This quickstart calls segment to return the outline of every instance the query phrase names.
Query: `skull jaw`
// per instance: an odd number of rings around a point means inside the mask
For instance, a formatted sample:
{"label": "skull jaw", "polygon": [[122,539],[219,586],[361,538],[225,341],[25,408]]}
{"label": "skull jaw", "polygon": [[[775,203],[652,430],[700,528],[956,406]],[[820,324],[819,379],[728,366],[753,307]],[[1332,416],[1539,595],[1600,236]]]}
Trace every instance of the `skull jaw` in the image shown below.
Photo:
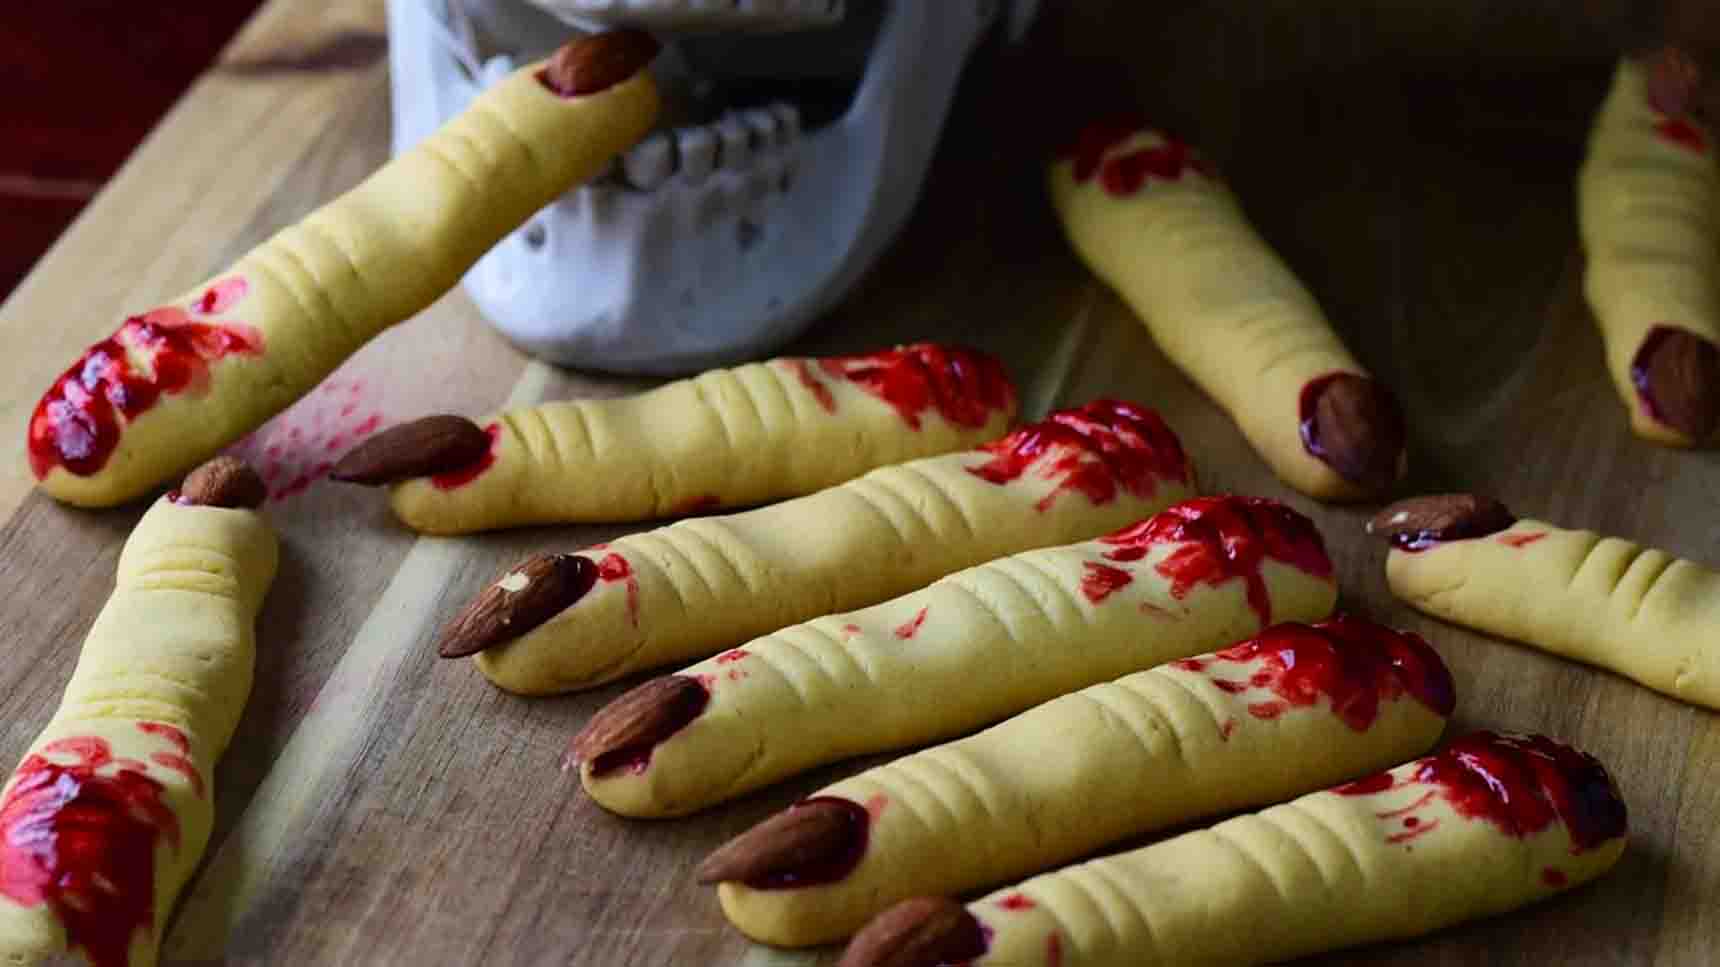
{"label": "skull jaw", "polygon": [[[845,115],[739,170],[722,167],[697,180],[677,176],[648,193],[607,181],[576,188],[543,210],[482,258],[463,279],[463,287],[493,327],[526,352],[558,365],[615,372],[671,375],[758,357],[792,340],[854,287],[900,230],[918,197],[960,74],[994,12],[990,3],[891,1],[858,91]],[[411,144],[457,111],[485,84],[515,65],[512,57],[495,57],[485,65],[453,48],[443,0],[389,0],[395,150]],[[549,19],[543,31],[545,49],[567,33]],[[545,16],[521,6],[507,16]],[[520,62],[543,51],[520,51]],[[505,7],[514,0],[484,0]]]}

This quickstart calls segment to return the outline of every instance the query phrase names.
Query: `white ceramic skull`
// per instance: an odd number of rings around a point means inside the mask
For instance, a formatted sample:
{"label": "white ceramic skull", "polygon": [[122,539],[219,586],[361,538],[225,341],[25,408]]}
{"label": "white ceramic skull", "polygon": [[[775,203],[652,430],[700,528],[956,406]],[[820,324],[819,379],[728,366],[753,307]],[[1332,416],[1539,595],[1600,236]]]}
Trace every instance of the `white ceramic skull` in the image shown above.
{"label": "white ceramic skull", "polygon": [[666,93],[665,122],[604,177],[568,193],[495,247],[464,278],[464,288],[493,325],[524,350],[558,364],[617,372],[677,373],[761,355],[793,338],[848,291],[898,232],[916,201],[960,74],[974,48],[1001,15],[1011,36],[1020,37],[1037,0],[946,0],[713,0],[530,0],[388,0],[395,151],[408,147],[465,106],[485,86],[561,44],[574,26],[637,25],[653,30],[666,45],[652,69]]}

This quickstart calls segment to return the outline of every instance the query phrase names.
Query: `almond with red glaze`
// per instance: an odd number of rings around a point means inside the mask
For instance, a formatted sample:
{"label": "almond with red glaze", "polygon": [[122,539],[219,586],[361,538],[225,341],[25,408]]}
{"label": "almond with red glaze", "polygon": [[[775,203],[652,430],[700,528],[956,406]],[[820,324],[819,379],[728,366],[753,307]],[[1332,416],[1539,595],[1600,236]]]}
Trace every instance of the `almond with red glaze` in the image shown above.
{"label": "almond with red glaze", "polygon": [[1367,533],[1390,541],[1399,548],[1415,550],[1441,542],[1482,537],[1508,529],[1517,521],[1504,504],[1493,498],[1475,494],[1455,493],[1411,498],[1394,503],[1378,513],[1366,526]]}
{"label": "almond with red glaze", "polygon": [[203,464],[186,476],[175,496],[177,504],[230,508],[256,508],[261,506],[267,496],[267,488],[260,476],[245,462],[233,456],[219,456]]}
{"label": "almond with red glaze", "polygon": [[594,586],[598,576],[596,565],[586,558],[575,555],[537,555],[513,568],[488,587],[448,624],[442,635],[438,650],[442,658],[458,658],[470,656],[525,635],[577,601]]}
{"label": "almond with red glaze", "polygon": [[701,682],[682,676],[665,676],[648,681],[625,693],[600,710],[575,737],[570,748],[571,758],[588,766],[592,775],[600,776],[632,763],[647,761],[651,751],[656,745],[682,729],[702,712],[709,699],[709,693]]}
{"label": "almond with red glaze", "polygon": [[1403,416],[1394,398],[1376,379],[1352,373],[1337,373],[1311,382],[1304,391],[1301,403],[1302,436],[1306,449],[1333,469],[1340,477],[1369,493],[1380,493],[1390,488],[1402,472],[1406,434]]}
{"label": "almond with red glaze", "polygon": [[631,78],[657,55],[661,45],[649,33],[635,29],[621,29],[581,38],[564,45],[553,55],[540,75],[541,81],[552,90],[565,97],[585,96],[598,93]]}
{"label": "almond with red glaze", "polygon": [[471,420],[455,415],[434,415],[395,426],[368,439],[343,456],[330,473],[331,480],[375,486],[462,469],[480,461],[488,452],[492,443],[489,434]]}
{"label": "almond with red glaze", "polygon": [[1684,329],[1672,326],[1657,326],[1649,333],[1632,364],[1632,379],[1650,415],[1660,422],[1677,430],[1696,444],[1706,443],[1720,424],[1720,349],[1711,341]]}
{"label": "almond with red glaze", "polygon": [[921,897],[902,901],[878,916],[855,936],[846,949],[837,967],[929,967],[967,961],[986,953],[986,941],[980,924],[960,903],[942,897]]}

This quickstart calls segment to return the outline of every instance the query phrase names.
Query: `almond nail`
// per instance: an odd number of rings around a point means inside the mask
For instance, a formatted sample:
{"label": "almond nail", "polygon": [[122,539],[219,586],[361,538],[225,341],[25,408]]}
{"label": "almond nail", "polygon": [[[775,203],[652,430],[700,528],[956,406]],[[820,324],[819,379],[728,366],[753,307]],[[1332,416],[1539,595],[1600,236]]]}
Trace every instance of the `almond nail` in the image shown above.
{"label": "almond nail", "polygon": [[230,508],[258,508],[267,497],[267,488],[260,476],[245,462],[233,456],[218,456],[189,473],[171,497],[178,504]]}
{"label": "almond nail", "polygon": [[589,559],[575,555],[537,555],[515,567],[490,585],[447,625],[441,637],[438,652],[442,658],[459,658],[469,656],[523,636],[576,602],[595,585],[599,570]]}
{"label": "almond nail", "polygon": [[1394,503],[1377,514],[1366,526],[1368,534],[1386,539],[1399,549],[1416,551],[1444,542],[1482,537],[1508,529],[1517,521],[1503,503],[1490,497],[1460,493],[1414,497]]}
{"label": "almond nail", "polygon": [[560,47],[539,75],[540,81],[553,91],[565,97],[583,96],[598,93],[630,78],[651,61],[660,50],[660,44],[648,33],[635,29],[622,29],[580,38]]}
{"label": "almond nail", "polygon": [[919,897],[900,902],[875,918],[853,938],[837,967],[936,967],[943,964],[965,962],[986,953],[987,944],[981,924],[961,904],[943,897]]}
{"label": "almond nail", "polygon": [[1651,417],[1683,434],[1696,444],[1706,443],[1720,423],[1720,349],[1711,341],[1681,328],[1662,325],[1650,331],[1632,363],[1632,380]]}
{"label": "almond nail", "polygon": [[1685,114],[1690,108],[1693,96],[1700,84],[1700,69],[1692,58],[1676,47],[1668,46],[1646,57],[1647,96],[1652,107],[1661,113],[1675,116]]}
{"label": "almond nail", "polygon": [[865,853],[871,819],[863,807],[840,797],[815,797],[796,804],[747,831],[712,853],[695,872],[699,883],[741,882],[755,889],[785,889],[838,881],[852,871]]}
{"label": "almond nail", "polygon": [[436,415],[398,425],[372,437],[348,452],[332,469],[329,477],[337,481],[376,486],[457,470],[474,464],[487,454],[492,442],[485,430],[466,418],[454,415]]}
{"label": "almond nail", "polygon": [[592,777],[600,777],[625,767],[641,769],[648,763],[653,749],[696,719],[708,703],[709,693],[703,684],[694,679],[681,676],[664,676],[646,682],[625,693],[601,709],[574,738],[570,748],[571,759],[588,764]]}
{"label": "almond nail", "polygon": [[1300,403],[1301,434],[1306,450],[1327,464],[1344,479],[1372,493],[1384,492],[1396,481],[1401,471],[1406,434],[1402,413],[1394,399],[1378,380],[1352,373],[1335,373],[1312,381],[1303,388]]}

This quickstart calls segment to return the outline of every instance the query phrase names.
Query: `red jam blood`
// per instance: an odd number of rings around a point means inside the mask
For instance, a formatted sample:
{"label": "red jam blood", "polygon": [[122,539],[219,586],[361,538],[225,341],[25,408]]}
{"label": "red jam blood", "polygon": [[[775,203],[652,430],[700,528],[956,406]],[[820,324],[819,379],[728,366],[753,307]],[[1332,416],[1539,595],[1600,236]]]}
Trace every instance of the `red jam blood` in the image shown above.
{"label": "red jam blood", "polygon": [[429,481],[438,489],[446,491],[459,488],[475,480],[493,466],[496,461],[496,446],[501,430],[499,423],[492,422],[483,429],[491,442],[490,447],[481,458],[468,466],[431,476]]}
{"label": "red jam blood", "polygon": [[1092,179],[1100,170],[1105,155],[1148,127],[1146,118],[1139,114],[1124,114],[1095,121],[1082,130],[1075,141],[1060,153],[1060,157],[1073,162],[1073,175],[1076,183],[1084,183]]}
{"label": "red jam blood", "polygon": [[1505,535],[1500,538],[1501,543],[1514,548],[1521,548],[1539,541],[1547,536],[1546,531],[1537,533],[1525,534]]}
{"label": "red jam blood", "polygon": [[769,873],[744,882],[749,887],[762,890],[789,889],[830,883],[842,880],[857,866],[864,855],[869,841],[870,816],[865,807],[842,798],[825,796],[806,799],[789,807],[790,812],[816,805],[834,811],[842,824],[843,835],[839,841],[806,862],[789,869]]}
{"label": "red jam blood", "polygon": [[[1597,759],[1545,737],[1479,731],[1460,738],[1438,754],[1420,760],[1404,785],[1423,784],[1429,786],[1461,816],[1490,823],[1506,835],[1520,838],[1540,833],[1556,821],[1563,823],[1571,839],[1573,854],[1589,850],[1627,834],[1628,811],[1609,775]],[[1342,795],[1368,795],[1390,790],[1396,783],[1387,772],[1334,789]]]}
{"label": "red jam blood", "polygon": [[799,381],[814,397],[825,412],[833,414],[836,410],[836,402],[828,387],[814,374],[807,360],[799,359],[788,359],[783,362],[796,376]]}
{"label": "red jam blood", "polygon": [[618,748],[597,756],[590,761],[590,775],[600,777],[623,771],[633,774],[642,774],[649,766],[654,748],[676,734],[702,714],[710,700],[710,682],[676,675],[686,681],[697,681],[699,688],[687,687],[679,688],[670,693],[668,707],[661,720],[661,726],[647,740]]}
{"label": "red jam blood", "polygon": [[1113,400],[1098,400],[1076,409],[1058,411],[1039,423],[1029,425],[978,449],[992,457],[986,463],[968,468],[969,472],[1000,486],[1015,481],[1032,469],[1039,478],[1058,482],[1053,491],[1037,503],[1038,510],[1048,510],[1059,494],[1070,490],[1083,494],[1096,506],[1115,500],[1119,489],[1142,499],[1150,498],[1163,480],[1187,484],[1191,474],[1190,464],[1177,437],[1154,411],[1135,404]]}
{"label": "red jam blood", "polygon": [[[163,799],[163,784],[142,772],[142,763],[114,759],[108,742],[98,737],[59,739],[26,758],[18,770],[16,782],[0,805],[0,894],[27,908],[46,904],[64,926],[70,948],[81,949],[95,967],[125,967],[134,933],[154,930],[155,852],[162,839],[177,849],[180,833],[177,817]],[[73,759],[66,765],[54,759]]]}
{"label": "red jam blood", "polygon": [[1021,911],[1034,909],[1037,904],[1023,893],[1016,892],[1006,895],[995,903],[999,908],[1010,911]]}
{"label": "red jam blood", "polygon": [[1235,695],[1260,690],[1273,694],[1273,699],[1248,705],[1249,714],[1265,719],[1275,718],[1290,709],[1314,706],[1322,696],[1328,700],[1333,713],[1355,731],[1366,731],[1376,719],[1382,703],[1409,694],[1440,717],[1449,717],[1455,706],[1455,687],[1446,665],[1426,641],[1413,633],[1399,632],[1362,619],[1340,616],[1318,624],[1286,623],[1272,627],[1254,638],[1216,653],[1213,659],[1187,659],[1177,664],[1190,671],[1208,671],[1214,660],[1257,667],[1246,681],[1218,678],[1219,669],[1210,669],[1216,684]]}
{"label": "red jam blood", "polygon": [[1274,560],[1318,578],[1329,578],[1334,571],[1319,532],[1308,518],[1282,504],[1266,498],[1219,496],[1186,500],[1142,522],[1099,539],[1115,548],[1104,555],[1114,561],[1136,561],[1144,558],[1153,544],[1183,544],[1158,563],[1154,569],[1171,583],[1171,596],[1180,599],[1198,585],[1216,586],[1235,578],[1247,581],[1247,600],[1264,625],[1271,623],[1271,599],[1260,568],[1266,560]]}
{"label": "red jam blood", "polygon": [[1190,170],[1209,178],[1217,178],[1217,170],[1186,144],[1179,141],[1167,139],[1163,144],[1150,148],[1141,149],[1107,161],[1100,170],[1100,185],[1110,194],[1117,197],[1129,197],[1135,194],[1153,177],[1163,181],[1179,181],[1186,171]]}
{"label": "red jam blood", "polygon": [[231,355],[261,355],[264,346],[261,333],[245,324],[193,321],[191,313],[228,309],[244,295],[243,279],[221,281],[193,301],[190,311],[172,305],[128,318],[114,335],[94,345],[54,383],[35,408],[28,428],[28,451],[33,472],[39,480],[58,466],[79,477],[95,474],[103,468],[119,442],[123,422],[133,422],[165,396],[206,390],[211,364]]}
{"label": "red jam blood", "polygon": [[143,722],[138,724],[138,729],[142,732],[162,738],[174,746],[176,752],[159,752],[152,754],[150,761],[161,767],[181,774],[189,781],[196,795],[201,799],[204,795],[203,778],[190,758],[191,751],[189,739],[181,729],[164,723]]}
{"label": "red jam blood", "polygon": [[639,588],[638,581],[628,561],[618,553],[609,553],[597,563],[597,578],[604,582],[624,581],[626,585],[628,611],[632,624],[637,628],[639,605]]}
{"label": "red jam blood", "polygon": [[1109,596],[1132,582],[1132,575],[1127,571],[1117,567],[1097,562],[1084,562],[1085,574],[1082,581],[1081,590],[1088,600],[1094,604],[1102,603]]}
{"label": "red jam blood", "polygon": [[820,359],[820,368],[830,376],[845,379],[892,406],[908,426],[919,430],[923,412],[936,409],[949,423],[972,428],[983,427],[996,411],[1013,409],[1016,393],[1001,363],[993,356],[966,348],[920,343],[866,355]]}
{"label": "red jam blood", "polygon": [[922,607],[913,618],[894,629],[894,636],[899,639],[906,640],[911,639],[916,636],[926,619],[928,611],[928,607]]}
{"label": "red jam blood", "polygon": [[1706,140],[1702,131],[1689,121],[1681,118],[1668,118],[1656,124],[1656,132],[1664,139],[1678,146],[1699,154],[1706,151]]}

